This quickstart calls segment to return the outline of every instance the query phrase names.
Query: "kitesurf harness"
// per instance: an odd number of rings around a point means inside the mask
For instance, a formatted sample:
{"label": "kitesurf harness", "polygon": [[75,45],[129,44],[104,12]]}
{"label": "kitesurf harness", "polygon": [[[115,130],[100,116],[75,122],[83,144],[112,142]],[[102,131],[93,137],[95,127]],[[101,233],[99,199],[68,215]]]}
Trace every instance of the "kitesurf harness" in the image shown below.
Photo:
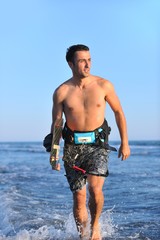
{"label": "kitesurf harness", "polygon": [[72,131],[67,125],[67,123],[66,122],[62,131],[62,136],[65,142],[65,144],[75,144],[73,145],[87,144],[91,145],[100,146],[105,148],[108,150],[113,151],[117,151],[116,148],[113,147],[108,144],[108,137],[110,133],[111,129],[108,125],[108,124],[105,118],[104,121],[102,125],[98,128],[92,131],[87,131],[83,132],[79,131]]}

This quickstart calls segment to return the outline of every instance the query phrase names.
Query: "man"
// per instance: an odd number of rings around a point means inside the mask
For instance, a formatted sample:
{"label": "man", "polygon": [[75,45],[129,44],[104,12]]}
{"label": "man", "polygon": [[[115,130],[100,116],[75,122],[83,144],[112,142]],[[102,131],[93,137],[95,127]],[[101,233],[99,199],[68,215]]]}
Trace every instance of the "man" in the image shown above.
{"label": "man", "polygon": [[[67,49],[66,58],[68,64],[72,71],[73,76],[68,80],[59,86],[55,91],[53,97],[53,109],[52,114],[53,120],[51,128],[52,133],[55,121],[62,118],[64,112],[66,123],[63,130],[64,146],[64,154],[63,158],[66,175],[70,188],[73,193],[73,211],[76,224],[81,238],[88,239],[85,231],[88,221],[88,212],[86,206],[86,181],[88,182],[89,198],[89,207],[91,218],[91,227],[90,240],[100,240],[101,236],[99,222],[99,218],[101,214],[104,202],[104,198],[102,189],[104,184],[105,178],[108,174],[107,164],[109,151],[112,150],[107,141],[109,132],[109,128],[105,119],[105,112],[106,102],[109,104],[115,115],[116,122],[119,130],[121,141],[118,157],[122,157],[122,160],[126,160],[130,154],[130,149],[128,143],[126,121],[120,102],[114,90],[113,85],[109,81],[97,76],[90,75],[91,62],[91,58],[88,46],[77,44],[79,45],[74,45]],[[75,169],[75,166],[80,168],[80,170]]]}

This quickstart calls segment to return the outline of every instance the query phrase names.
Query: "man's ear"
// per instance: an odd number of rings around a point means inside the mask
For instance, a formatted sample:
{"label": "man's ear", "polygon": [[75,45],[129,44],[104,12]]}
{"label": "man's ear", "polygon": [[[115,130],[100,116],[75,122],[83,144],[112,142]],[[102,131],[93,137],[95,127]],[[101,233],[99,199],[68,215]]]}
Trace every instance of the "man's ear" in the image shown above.
{"label": "man's ear", "polygon": [[71,69],[73,68],[73,64],[70,60],[68,63],[68,64]]}

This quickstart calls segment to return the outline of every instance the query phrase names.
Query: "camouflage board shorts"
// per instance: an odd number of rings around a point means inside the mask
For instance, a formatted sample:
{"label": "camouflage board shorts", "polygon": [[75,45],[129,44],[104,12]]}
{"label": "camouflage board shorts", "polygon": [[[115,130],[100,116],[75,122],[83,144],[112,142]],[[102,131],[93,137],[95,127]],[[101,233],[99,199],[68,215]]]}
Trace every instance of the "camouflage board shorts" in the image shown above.
{"label": "camouflage board shorts", "polygon": [[[89,174],[99,176],[107,177],[109,173],[108,170],[108,165],[109,151],[104,148],[98,146],[90,145],[75,145],[65,144],[63,158],[66,175],[71,191],[73,192],[77,191],[81,189],[85,186],[87,179],[87,174]],[[74,165],[85,170],[86,174],[83,173],[74,169],[73,168]]]}

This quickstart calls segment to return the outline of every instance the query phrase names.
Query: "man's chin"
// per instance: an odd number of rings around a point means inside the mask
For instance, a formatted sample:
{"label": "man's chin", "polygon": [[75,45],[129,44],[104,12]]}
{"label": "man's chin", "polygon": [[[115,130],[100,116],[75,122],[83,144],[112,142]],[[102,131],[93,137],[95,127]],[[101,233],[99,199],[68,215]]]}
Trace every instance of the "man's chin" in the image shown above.
{"label": "man's chin", "polygon": [[81,79],[86,78],[90,76],[90,73],[88,72],[84,72],[80,74],[79,75],[79,76]]}
{"label": "man's chin", "polygon": [[90,73],[89,72],[85,72],[83,75],[84,78],[89,77]]}

